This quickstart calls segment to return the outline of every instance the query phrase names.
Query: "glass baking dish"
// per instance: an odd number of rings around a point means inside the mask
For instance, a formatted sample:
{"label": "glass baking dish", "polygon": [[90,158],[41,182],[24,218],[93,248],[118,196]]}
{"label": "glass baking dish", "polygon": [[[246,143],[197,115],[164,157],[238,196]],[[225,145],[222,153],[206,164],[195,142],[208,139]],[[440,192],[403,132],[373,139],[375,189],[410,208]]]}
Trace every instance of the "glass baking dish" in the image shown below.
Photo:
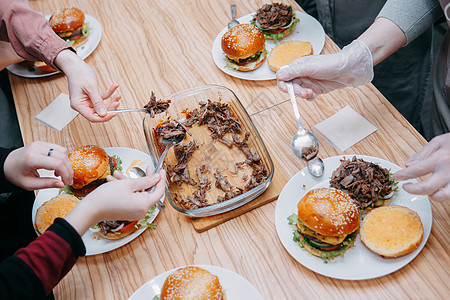
{"label": "glass baking dish", "polygon": [[[217,85],[205,85],[184,90],[171,95],[161,100],[172,100],[169,109],[164,113],[158,114],[152,119],[148,113],[143,120],[143,128],[148,147],[155,165],[163,150],[157,144],[154,129],[169,118],[173,120],[183,120],[186,116],[185,112],[199,107],[199,102],[208,100],[224,102],[231,108],[232,114],[241,122],[242,132],[238,135],[242,138],[246,132],[249,132],[248,146],[255,149],[267,171],[267,176],[260,184],[245,192],[230,199],[220,202],[213,200],[225,192],[215,187],[214,171],[219,171],[233,186],[244,186],[246,180],[251,174],[252,168],[237,168],[235,164],[246,160],[246,156],[235,147],[230,148],[218,140],[213,141],[206,126],[195,126],[189,129],[185,139],[181,144],[185,144],[195,139],[199,146],[188,163],[190,176],[197,181],[196,168],[202,165],[207,165],[210,171],[207,176],[211,182],[211,189],[207,194],[207,199],[213,204],[204,207],[194,208],[185,208],[176,200],[181,196],[189,196],[195,189],[189,185],[184,183],[181,187],[171,181],[168,176],[166,187],[166,195],[171,206],[181,213],[191,217],[201,217],[219,214],[235,209],[255,199],[265,191],[273,178],[274,168],[271,158],[258,132],[245,109],[235,94],[228,88]],[[177,162],[172,147],[169,151],[164,164],[167,168],[166,163],[173,165]],[[231,133],[226,133],[225,137],[231,141]]]}

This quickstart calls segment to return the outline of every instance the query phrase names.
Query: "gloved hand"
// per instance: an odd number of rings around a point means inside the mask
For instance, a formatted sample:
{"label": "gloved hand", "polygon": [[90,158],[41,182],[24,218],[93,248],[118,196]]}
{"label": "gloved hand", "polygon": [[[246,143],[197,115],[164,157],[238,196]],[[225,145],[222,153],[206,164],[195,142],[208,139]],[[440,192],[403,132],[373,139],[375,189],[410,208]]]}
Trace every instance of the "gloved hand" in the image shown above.
{"label": "gloved hand", "polygon": [[355,40],[337,53],[329,54],[308,56],[299,58],[277,72],[278,86],[281,91],[287,92],[286,81],[292,81],[296,95],[309,100],[315,99],[317,95],[350,86],[354,87],[368,83],[373,79],[373,61],[371,52],[365,43],[359,40]]}
{"label": "gloved hand", "polygon": [[411,157],[406,163],[406,168],[395,173],[392,177],[396,180],[405,180],[422,176],[433,173],[431,177],[425,181],[417,183],[407,183],[403,184],[403,189],[412,194],[422,194],[429,195],[430,199],[438,201],[446,201],[450,200],[450,132],[436,137],[424,146],[422,150]]}

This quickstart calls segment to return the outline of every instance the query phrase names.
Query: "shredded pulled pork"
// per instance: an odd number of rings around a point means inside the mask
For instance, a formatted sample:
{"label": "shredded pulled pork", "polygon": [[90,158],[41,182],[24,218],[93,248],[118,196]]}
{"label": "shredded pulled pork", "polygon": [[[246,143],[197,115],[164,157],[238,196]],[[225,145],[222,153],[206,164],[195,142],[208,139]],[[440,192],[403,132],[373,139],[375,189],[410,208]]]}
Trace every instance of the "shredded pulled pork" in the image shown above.
{"label": "shredded pulled pork", "polygon": [[[206,125],[211,133],[212,140],[222,139],[226,133],[237,133],[241,132],[242,128],[237,118],[232,115],[230,107],[225,103],[220,103],[222,102],[208,100],[200,102],[200,108],[187,113],[187,117],[184,125],[189,127],[196,123],[200,125]],[[221,141],[227,143],[224,139]]]}
{"label": "shredded pulled pork", "polygon": [[255,16],[256,21],[259,23],[262,29],[275,29],[280,28],[287,25],[291,22],[293,15],[292,7],[281,3],[270,3],[268,4],[264,4],[257,12]]}
{"label": "shredded pulled pork", "polygon": [[[168,138],[181,134],[187,131],[187,127],[191,128],[195,124],[207,127],[211,133],[211,138],[224,144],[231,150],[234,146],[241,151],[246,157],[245,161],[235,163],[235,170],[230,172],[233,176],[237,175],[238,168],[242,168],[245,165],[252,168],[252,176],[242,176],[245,186],[241,187],[233,186],[221,172],[217,170],[212,174],[210,169],[207,165],[203,165],[195,170],[197,176],[198,182],[190,176],[189,167],[189,162],[193,155],[195,150],[199,148],[197,141],[193,140],[187,144],[181,144],[174,147],[174,153],[177,163],[172,166],[167,164],[167,172],[170,182],[174,183],[181,187],[183,183],[185,183],[196,188],[194,192],[187,197],[174,193],[174,201],[178,203],[183,209],[194,209],[211,205],[206,197],[206,193],[211,190],[212,183],[207,174],[213,175],[215,180],[214,185],[217,188],[224,191],[226,193],[217,197],[217,202],[223,202],[252,189],[262,183],[267,178],[268,173],[257,152],[253,148],[249,147],[248,142],[250,136],[249,132],[245,133],[242,140],[240,136],[242,129],[241,125],[237,118],[233,115],[229,106],[225,103],[208,100],[199,103],[200,107],[191,111],[187,110],[183,112],[186,116],[186,120],[180,121],[176,120],[172,121],[169,120],[159,125],[155,129],[155,135],[158,144],[159,137]],[[225,137],[226,133],[232,133],[231,139]]]}
{"label": "shredded pulled pork", "polygon": [[362,209],[369,207],[374,207],[378,199],[383,198],[390,194],[393,190],[394,181],[390,177],[390,171],[376,164],[359,159],[356,156],[351,159],[342,159],[341,164],[333,173],[330,182],[330,186],[347,192],[351,198],[355,200],[359,207]]}
{"label": "shredded pulled pork", "polygon": [[111,232],[114,232],[114,230],[119,228],[121,226],[123,227],[127,225],[131,223],[132,222],[126,221],[102,221],[98,223],[98,225],[103,234],[105,234],[105,235]]}
{"label": "shredded pulled pork", "polygon": [[169,108],[171,101],[170,99],[165,101],[161,100],[157,101],[154,93],[152,90],[151,96],[149,101],[144,107],[148,112],[152,118],[157,114],[161,113],[165,111]]}

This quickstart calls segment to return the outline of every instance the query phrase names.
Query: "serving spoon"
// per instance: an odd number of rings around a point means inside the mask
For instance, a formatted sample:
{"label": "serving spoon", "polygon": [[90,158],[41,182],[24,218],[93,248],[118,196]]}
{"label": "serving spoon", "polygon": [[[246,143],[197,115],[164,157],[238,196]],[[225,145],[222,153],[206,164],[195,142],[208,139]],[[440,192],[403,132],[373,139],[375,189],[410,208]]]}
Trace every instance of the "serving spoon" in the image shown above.
{"label": "serving spoon", "polygon": [[307,161],[307,168],[310,174],[316,177],[322,177],[324,170],[324,164],[322,160],[317,155],[319,148],[319,143],[317,137],[312,133],[308,131],[303,127],[297,105],[296,99],[292,82],[286,82],[287,87],[290,98],[293,108],[295,117],[297,122],[298,128],[297,132],[292,139],[291,144],[294,154],[298,157]]}
{"label": "serving spoon", "polygon": [[[179,135],[172,139],[167,139],[163,138],[162,140],[162,144],[166,146],[165,150],[164,151],[160,157],[154,170],[153,173],[158,173],[161,169],[165,158],[170,148],[181,143],[184,139],[186,135],[186,133],[182,134],[184,135]],[[145,171],[138,167],[132,167],[130,170],[130,177],[133,178],[138,178],[146,176],[146,175]],[[161,200],[159,200],[156,204],[157,208],[161,211],[165,210],[165,206]],[[147,190],[146,191],[150,193],[155,189],[155,185],[153,187]]]}
{"label": "serving spoon", "polygon": [[232,4],[234,5],[231,5],[230,10],[231,8],[231,13],[232,19],[228,24],[227,26],[228,28],[229,29],[235,26],[240,24],[239,21],[235,20],[236,12],[236,5]]}

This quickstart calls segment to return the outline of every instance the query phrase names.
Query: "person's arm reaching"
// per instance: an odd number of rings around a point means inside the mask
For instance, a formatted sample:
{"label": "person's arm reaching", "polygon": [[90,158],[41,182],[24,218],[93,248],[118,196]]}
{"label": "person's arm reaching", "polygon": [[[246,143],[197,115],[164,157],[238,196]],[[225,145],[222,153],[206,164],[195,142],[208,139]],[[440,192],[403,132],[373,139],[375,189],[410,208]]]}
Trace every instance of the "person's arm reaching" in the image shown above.
{"label": "person's arm reaching", "polygon": [[422,150],[411,157],[406,163],[406,168],[395,173],[392,177],[396,180],[406,180],[432,174],[427,180],[417,183],[407,183],[403,184],[403,189],[412,194],[423,194],[428,195],[431,199],[439,201],[450,201],[450,132],[436,137],[424,146]]}

